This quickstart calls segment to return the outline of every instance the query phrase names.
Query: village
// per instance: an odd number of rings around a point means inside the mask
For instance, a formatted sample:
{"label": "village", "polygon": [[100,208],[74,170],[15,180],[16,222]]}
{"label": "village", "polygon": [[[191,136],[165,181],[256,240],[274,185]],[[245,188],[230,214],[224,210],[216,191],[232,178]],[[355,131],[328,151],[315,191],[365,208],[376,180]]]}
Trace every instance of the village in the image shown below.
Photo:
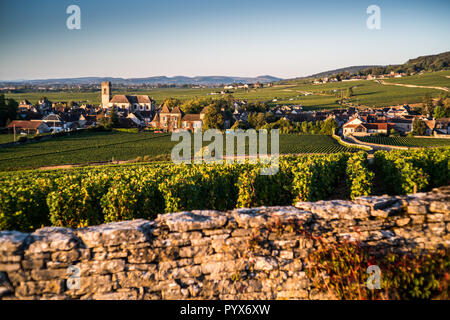
{"label": "village", "polygon": [[[117,128],[129,129],[148,130],[159,132],[171,132],[181,130],[197,131],[203,128],[207,106],[198,113],[184,113],[178,106],[171,107],[164,103],[157,107],[154,100],[147,95],[112,95],[111,82],[103,82],[101,96],[103,102],[99,105],[79,104],[75,103],[65,104],[52,102],[45,98],[41,99],[35,106],[27,100],[21,101],[18,108],[18,120],[11,121],[7,126],[8,131],[17,135],[34,135],[73,131],[97,126],[109,118],[113,109],[117,116]],[[450,118],[435,119],[430,115],[419,114],[415,108],[422,104],[392,106],[381,108],[359,108],[351,107],[329,110],[303,110],[302,105],[276,105],[265,112],[266,116],[271,118],[272,122],[279,121],[299,126],[302,122],[311,122],[324,121],[331,118],[336,122],[337,133],[344,137],[350,136],[394,135],[405,136],[413,132],[415,120],[422,122],[424,129],[420,134],[425,136],[444,137],[450,135]],[[251,128],[248,124],[252,112],[247,108],[247,101],[234,99],[223,124],[223,129],[238,128]],[[221,112],[227,111],[222,108]]]}

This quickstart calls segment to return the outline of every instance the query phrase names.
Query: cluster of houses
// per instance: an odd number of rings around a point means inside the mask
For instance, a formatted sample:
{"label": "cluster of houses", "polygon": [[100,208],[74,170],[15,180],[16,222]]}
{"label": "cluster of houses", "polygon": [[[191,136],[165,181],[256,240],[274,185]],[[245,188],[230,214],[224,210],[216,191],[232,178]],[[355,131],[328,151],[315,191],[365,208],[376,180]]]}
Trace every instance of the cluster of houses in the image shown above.
{"label": "cluster of houses", "polygon": [[[16,133],[35,134],[50,132],[70,131],[95,126],[100,123],[104,117],[109,117],[112,107],[117,111],[119,127],[124,128],[150,128],[166,132],[181,130],[197,131],[202,128],[206,110],[206,107],[198,114],[185,114],[179,107],[169,108],[166,104],[156,107],[155,101],[146,95],[112,95],[111,82],[102,82],[102,103],[98,106],[85,104],[80,106],[76,104],[69,106],[58,103],[53,103],[46,99],[41,99],[35,106],[26,100],[22,101],[18,108],[19,120],[12,121],[7,127]],[[364,136],[378,134],[389,134],[394,130],[401,134],[407,134],[413,130],[413,120],[417,117],[421,117],[427,126],[426,135],[443,135],[450,134],[450,119],[430,120],[412,111],[411,106],[405,105],[384,108],[359,110],[355,108],[338,109],[323,111],[304,111],[301,105],[283,106],[278,105],[269,111],[277,119],[287,120],[295,123],[307,121],[323,121],[331,117],[335,120],[339,127],[339,132],[344,135]],[[232,112],[232,117],[225,120],[225,129],[230,128],[235,121],[247,121],[249,114],[247,110],[245,101],[235,101]]]}
{"label": "cluster of houses", "polygon": [[[225,91],[226,90],[239,89],[254,89],[261,88],[265,85],[263,83],[257,82],[252,84],[242,83],[234,83],[227,85],[224,86]],[[266,85],[269,86],[273,86],[270,83]]]}
{"label": "cluster of houses", "polygon": [[372,75],[374,74],[347,76],[346,78],[340,79],[341,78],[330,76],[332,77],[326,77],[315,79],[312,84],[320,84],[333,82],[344,81],[352,81],[367,80],[371,80],[395,78],[400,78],[407,75],[405,74],[407,73],[401,73],[392,71],[388,74]]}
{"label": "cluster of houses", "polygon": [[124,128],[141,128],[150,127],[170,132],[178,129],[197,130],[202,128],[202,121],[204,116],[205,110],[198,114],[185,114],[177,107],[170,110],[167,106],[163,106],[157,109],[155,105],[155,101],[146,95],[116,95],[112,96],[111,86],[111,82],[102,82],[102,102],[100,106],[95,106],[86,104],[79,106],[75,104],[71,106],[62,106],[57,103],[53,103],[46,99],[42,99],[34,106],[29,101],[25,100],[21,102],[18,108],[18,117],[21,119],[13,121],[6,127],[15,133],[34,134],[39,134],[49,132],[53,132],[70,131],[95,126],[101,122],[102,118],[109,117],[111,108],[115,109],[118,115],[119,127]]}
{"label": "cluster of houses", "polygon": [[246,90],[255,89],[266,87],[272,87],[274,83],[267,83],[265,84],[258,82],[254,83],[234,83],[226,85],[225,85],[223,90],[219,92],[220,91],[211,92],[210,95],[224,95],[233,93],[234,92],[229,90],[233,90],[242,89]]}
{"label": "cluster of houses", "polygon": [[426,125],[425,135],[429,136],[434,135],[446,135],[450,134],[450,119],[430,119],[413,111],[409,105],[402,105],[398,106],[376,109],[369,109],[355,113],[346,123],[342,125],[342,132],[344,136],[368,136],[378,134],[388,134],[392,132],[392,130],[400,134],[405,135],[413,131],[413,122],[415,118],[420,118]]}
{"label": "cluster of houses", "polygon": [[27,100],[21,101],[18,107],[18,118],[21,120],[14,120],[6,127],[12,131],[13,129],[16,133],[37,134],[51,132],[70,131],[91,126],[96,124],[98,120],[96,107],[88,105],[79,106],[75,104],[71,107],[62,105],[58,103],[53,103],[46,98],[39,101],[37,105],[33,105]]}

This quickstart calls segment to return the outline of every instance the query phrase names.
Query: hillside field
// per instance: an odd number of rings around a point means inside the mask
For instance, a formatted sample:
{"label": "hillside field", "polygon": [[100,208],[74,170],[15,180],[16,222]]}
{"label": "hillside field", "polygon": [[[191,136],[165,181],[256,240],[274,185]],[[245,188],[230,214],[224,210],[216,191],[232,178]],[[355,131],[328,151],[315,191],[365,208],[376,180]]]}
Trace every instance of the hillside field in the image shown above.
{"label": "hillside field", "polygon": [[414,147],[450,147],[450,139],[428,138],[421,138],[399,137],[359,137],[358,139],[365,142],[377,144],[397,146]]}
{"label": "hillside field", "polygon": [[385,80],[387,82],[416,85],[425,86],[445,87],[450,89],[450,71],[441,71],[437,72],[427,72],[420,75],[416,75],[408,77],[397,78]]}

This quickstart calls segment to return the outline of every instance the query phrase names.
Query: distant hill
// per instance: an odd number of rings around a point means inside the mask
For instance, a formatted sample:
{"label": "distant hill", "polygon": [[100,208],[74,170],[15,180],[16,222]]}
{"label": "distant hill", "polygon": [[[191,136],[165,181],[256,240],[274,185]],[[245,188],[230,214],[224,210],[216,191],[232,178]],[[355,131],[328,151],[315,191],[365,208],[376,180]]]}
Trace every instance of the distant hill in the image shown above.
{"label": "distant hill", "polygon": [[380,67],[382,66],[376,65],[367,65],[363,66],[353,66],[341,68],[322,72],[305,77],[306,78],[314,78],[329,77],[329,76],[345,72],[347,72],[350,74],[356,73],[362,70],[370,68]]}
{"label": "distant hill", "polygon": [[434,55],[423,56],[413,59],[408,60],[402,67],[409,68],[413,68],[419,71],[424,70],[437,71],[448,68],[450,67],[450,51]]}
{"label": "distant hill", "polygon": [[143,78],[131,78],[127,79],[123,78],[103,77],[92,77],[72,78],[50,79],[26,80],[3,82],[6,83],[31,84],[37,85],[66,84],[73,84],[77,85],[88,84],[98,84],[103,81],[110,81],[114,84],[132,85],[147,84],[168,84],[181,85],[185,84],[202,85],[212,85],[229,84],[237,82],[248,83],[255,83],[257,82],[266,83],[279,81],[283,79],[267,75],[255,77],[240,77],[218,76],[201,76],[193,77],[177,76],[173,77],[159,76]]}
{"label": "distant hill", "polygon": [[350,75],[355,74],[365,75],[370,74],[385,74],[392,71],[397,72],[404,72],[408,73],[424,71],[438,71],[450,68],[450,51],[434,55],[423,56],[408,60],[406,63],[398,65],[390,65],[386,66],[378,65],[353,66],[332,70],[322,72],[305,77],[296,78],[296,79],[319,78],[328,77],[345,72],[349,73]]}

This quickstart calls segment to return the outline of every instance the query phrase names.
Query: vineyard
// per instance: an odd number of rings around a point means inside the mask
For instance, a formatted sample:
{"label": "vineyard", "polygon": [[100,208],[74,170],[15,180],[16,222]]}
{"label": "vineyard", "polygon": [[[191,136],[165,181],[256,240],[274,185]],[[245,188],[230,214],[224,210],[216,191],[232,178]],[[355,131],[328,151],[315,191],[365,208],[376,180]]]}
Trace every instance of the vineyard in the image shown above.
{"label": "vineyard", "polygon": [[441,147],[450,146],[450,139],[428,138],[421,138],[399,137],[358,137],[358,139],[364,142],[378,144],[395,146],[414,147]]}
{"label": "vineyard", "polygon": [[[319,155],[287,156],[280,158],[278,174],[261,176],[260,170],[267,165],[259,164],[199,165],[141,164],[62,170],[5,172],[0,174],[0,230],[15,230],[30,231],[42,226],[79,227],[109,222],[139,218],[154,219],[158,213],[198,209],[228,210],[239,207],[289,205],[299,201],[315,201],[325,199],[334,193],[341,181],[347,181],[349,198],[370,194],[374,175],[368,165],[366,152]],[[428,189],[435,186],[448,184],[450,148],[392,152],[376,152],[375,157],[376,163],[394,193],[401,194]]]}
{"label": "vineyard", "polygon": [[[153,158],[171,154],[172,149],[178,143],[171,141],[170,134],[146,133],[134,133],[114,131],[110,132],[89,132],[79,133],[71,136],[54,138],[50,140],[31,143],[0,149],[0,170],[5,170],[25,168],[31,169],[46,166],[54,166],[68,164],[80,164],[102,162],[113,160],[131,160],[141,157]],[[324,153],[349,152],[357,150],[342,146],[329,136],[317,135],[280,134],[280,154]],[[204,146],[210,143],[205,141]]]}
{"label": "vineyard", "polygon": [[274,175],[260,175],[261,164],[197,165],[154,164],[88,168],[65,171],[24,171],[3,173],[0,177],[2,187],[0,191],[0,229],[32,230],[44,225],[50,225],[68,227],[78,227],[108,222],[139,218],[154,219],[158,213],[198,209],[209,209],[226,210],[238,207],[248,207],[260,205],[287,205],[299,200],[312,201],[323,199],[333,192],[335,186],[345,174],[347,160],[350,155],[344,152],[331,155],[317,155],[281,158],[278,173]]}
{"label": "vineyard", "polygon": [[407,194],[430,189],[434,187],[450,184],[450,169],[449,165],[450,153],[450,148],[438,148],[434,149],[426,149],[390,152],[384,151],[377,151],[374,156],[376,167],[383,176],[387,191],[393,194]]}

